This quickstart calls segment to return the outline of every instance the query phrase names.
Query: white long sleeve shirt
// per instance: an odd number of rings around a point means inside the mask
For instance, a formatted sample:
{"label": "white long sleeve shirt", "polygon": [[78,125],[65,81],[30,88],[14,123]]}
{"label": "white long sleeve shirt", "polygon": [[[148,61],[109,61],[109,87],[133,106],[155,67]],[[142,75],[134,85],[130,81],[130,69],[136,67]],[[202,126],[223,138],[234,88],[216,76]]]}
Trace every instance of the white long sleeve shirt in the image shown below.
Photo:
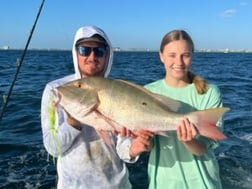
{"label": "white long sleeve shirt", "polygon": [[95,189],[99,188],[108,189],[127,189],[132,188],[128,178],[128,171],[126,165],[122,160],[130,162],[129,152],[130,140],[128,139],[118,138],[109,133],[108,133],[111,140],[111,146],[107,145],[101,137],[97,134],[96,130],[89,126],[83,124],[80,131],[68,124],[66,112],[62,108],[58,107],[56,112],[58,120],[52,123],[49,110],[50,106],[50,102],[53,94],[52,89],[67,82],[80,78],[80,74],[78,69],[78,65],[76,55],[75,44],[80,38],[89,37],[95,34],[99,34],[108,42],[110,49],[110,54],[104,75],[106,77],[110,70],[112,62],[113,53],[111,45],[106,35],[98,28],[92,26],[81,28],[76,34],[72,51],[75,71],[75,74],[70,75],[48,83],[45,88],[43,93],[41,107],[41,121],[43,136],[43,142],[46,149],[52,156],[57,157],[58,189]]}

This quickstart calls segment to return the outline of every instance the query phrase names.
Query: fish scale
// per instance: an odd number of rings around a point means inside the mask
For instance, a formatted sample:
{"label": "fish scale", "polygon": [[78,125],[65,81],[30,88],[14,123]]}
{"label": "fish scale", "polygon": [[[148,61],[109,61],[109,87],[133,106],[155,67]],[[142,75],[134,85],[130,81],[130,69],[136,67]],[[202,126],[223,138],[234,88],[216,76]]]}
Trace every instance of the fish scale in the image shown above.
{"label": "fish scale", "polygon": [[130,130],[147,129],[156,133],[164,131],[176,130],[177,126],[184,117],[187,117],[197,128],[200,134],[206,137],[218,140],[226,138],[216,125],[217,122],[229,108],[223,107],[197,111],[184,114],[178,113],[177,110],[182,106],[182,102],[160,95],[154,94],[143,87],[134,83],[128,81],[98,77],[87,77],[70,82],[62,86],[57,87],[57,92],[61,99],[59,103],[73,117],[81,122],[92,126],[96,129],[112,130],[113,129],[120,130],[121,127],[125,127]]}

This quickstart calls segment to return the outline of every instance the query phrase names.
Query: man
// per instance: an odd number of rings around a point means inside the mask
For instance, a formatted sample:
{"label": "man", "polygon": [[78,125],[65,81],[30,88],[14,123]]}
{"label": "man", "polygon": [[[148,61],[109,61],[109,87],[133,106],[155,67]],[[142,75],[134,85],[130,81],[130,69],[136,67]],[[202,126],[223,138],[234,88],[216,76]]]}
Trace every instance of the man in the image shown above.
{"label": "man", "polygon": [[[112,146],[108,146],[100,136],[99,133],[92,128],[74,119],[60,107],[57,108],[57,121],[53,121],[50,117],[50,105],[53,94],[52,89],[67,82],[81,78],[91,76],[100,76],[107,77],[111,69],[113,56],[113,50],[110,42],[107,36],[100,28],[93,26],[85,26],[77,30],[74,40],[72,51],[75,73],[53,81],[48,83],[43,92],[41,108],[41,119],[44,145],[47,151],[54,157],[58,157],[57,164],[58,181],[57,188],[60,189],[87,189],[97,188],[110,189],[126,189],[131,187],[128,177],[128,172],[125,164],[121,159],[129,162],[136,161],[137,158],[131,158],[129,150],[132,150],[133,157],[138,155],[147,148],[145,144],[139,145],[135,148],[131,146],[131,141],[123,138],[117,141],[117,138],[109,132],[109,136],[111,140]],[[128,135],[125,129],[120,133],[124,136]],[[138,140],[143,141],[139,138],[133,142],[138,144]]]}

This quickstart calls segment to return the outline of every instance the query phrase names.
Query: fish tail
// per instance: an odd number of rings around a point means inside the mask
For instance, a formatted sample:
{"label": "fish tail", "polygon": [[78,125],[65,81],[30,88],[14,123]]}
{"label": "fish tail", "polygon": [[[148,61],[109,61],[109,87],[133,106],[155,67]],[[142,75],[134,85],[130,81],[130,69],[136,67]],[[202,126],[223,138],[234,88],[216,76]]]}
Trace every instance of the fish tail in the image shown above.
{"label": "fish tail", "polygon": [[217,122],[220,121],[221,121],[222,115],[229,110],[229,108],[223,107],[221,108],[217,108],[202,110],[190,113],[189,118],[189,119],[197,128],[200,135],[216,140],[221,140],[227,138],[220,129],[220,128],[216,126]]}

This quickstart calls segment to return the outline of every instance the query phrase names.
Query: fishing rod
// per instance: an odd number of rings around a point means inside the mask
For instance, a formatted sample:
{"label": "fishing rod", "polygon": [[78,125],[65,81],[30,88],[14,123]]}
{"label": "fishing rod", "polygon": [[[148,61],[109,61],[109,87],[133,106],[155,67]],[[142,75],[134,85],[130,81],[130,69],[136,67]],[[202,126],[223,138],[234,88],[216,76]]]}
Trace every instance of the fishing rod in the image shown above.
{"label": "fishing rod", "polygon": [[14,76],[14,78],[9,89],[8,94],[3,96],[3,104],[0,116],[0,122],[1,122],[4,112],[6,108],[12,91],[16,80],[24,58],[26,53],[31,39],[37,23],[39,17],[44,4],[45,0],[42,0],[41,4],[38,11],[35,21],[32,28],[26,44],[21,57],[22,58],[18,59],[18,66],[16,72]]}

